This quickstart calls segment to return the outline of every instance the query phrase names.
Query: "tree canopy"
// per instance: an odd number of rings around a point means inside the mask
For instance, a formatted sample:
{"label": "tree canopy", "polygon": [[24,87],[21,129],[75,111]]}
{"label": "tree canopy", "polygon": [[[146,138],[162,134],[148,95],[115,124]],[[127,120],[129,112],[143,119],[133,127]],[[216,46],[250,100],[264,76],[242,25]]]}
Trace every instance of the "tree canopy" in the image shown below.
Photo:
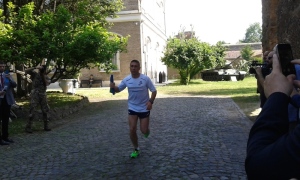
{"label": "tree canopy", "polygon": [[244,60],[250,61],[252,57],[254,54],[253,49],[250,47],[252,46],[246,45],[240,52],[241,55]]}
{"label": "tree canopy", "polygon": [[228,49],[224,46],[223,47],[224,41],[220,41],[216,43],[217,44],[212,46],[214,54],[213,52],[213,62],[215,62],[213,66],[214,67],[222,67],[224,66],[226,61],[224,57],[225,57],[226,53],[224,52]]}
{"label": "tree canopy", "polygon": [[195,37],[188,38],[184,38],[184,36],[181,37],[169,38],[165,49],[164,56],[162,60],[166,65],[174,68],[178,70],[180,75],[180,84],[187,85],[194,76],[201,71],[207,68],[215,67],[215,66],[224,64],[225,48],[219,43],[215,46],[211,46],[207,42],[202,42]]}
{"label": "tree canopy", "polygon": [[250,43],[261,42],[262,36],[262,29],[260,23],[257,22],[252,24],[246,29],[246,31],[244,39],[240,40],[240,42],[245,43]]}
{"label": "tree canopy", "polygon": [[[80,1],[68,1],[70,4],[62,4],[55,6],[55,10],[50,8],[46,9],[40,14],[35,12],[42,12],[36,10],[37,8],[33,2],[23,5],[19,8],[15,5],[9,2],[6,7],[9,14],[5,14],[3,9],[1,12],[3,15],[0,24],[1,29],[0,32],[0,58],[9,61],[14,64],[18,70],[24,70],[24,68],[37,66],[44,59],[46,59],[46,65],[52,69],[54,73],[50,79],[54,82],[61,78],[71,77],[78,73],[83,68],[88,68],[101,65],[107,66],[107,71],[109,71],[111,66],[111,59],[117,52],[126,51],[128,37],[120,37],[112,33],[107,31],[108,24],[105,19],[108,16],[113,16],[121,7],[120,0],[110,1],[100,1],[82,0]],[[51,4],[52,1],[46,1]],[[3,20],[6,19],[8,23]]]}

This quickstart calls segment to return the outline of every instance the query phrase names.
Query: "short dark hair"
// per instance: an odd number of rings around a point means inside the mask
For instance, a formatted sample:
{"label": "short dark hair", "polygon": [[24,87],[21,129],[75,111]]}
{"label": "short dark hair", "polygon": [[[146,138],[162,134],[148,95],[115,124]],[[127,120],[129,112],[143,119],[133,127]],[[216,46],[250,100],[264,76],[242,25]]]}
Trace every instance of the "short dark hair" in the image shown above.
{"label": "short dark hair", "polygon": [[131,61],[130,64],[133,62],[138,63],[140,66],[140,62],[139,61],[134,59],[134,60]]}
{"label": "short dark hair", "polygon": [[7,64],[3,61],[0,61],[0,64],[5,64],[5,65]]}

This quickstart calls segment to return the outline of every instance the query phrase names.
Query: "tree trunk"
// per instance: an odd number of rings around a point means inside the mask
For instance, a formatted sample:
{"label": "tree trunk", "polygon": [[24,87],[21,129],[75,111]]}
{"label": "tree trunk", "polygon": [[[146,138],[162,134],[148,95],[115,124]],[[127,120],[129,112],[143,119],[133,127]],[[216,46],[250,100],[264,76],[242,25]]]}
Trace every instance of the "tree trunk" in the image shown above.
{"label": "tree trunk", "polygon": [[[28,82],[22,78],[22,75],[18,74],[17,75],[17,96],[20,97],[24,97],[28,95],[29,93],[29,88],[30,84],[26,83]],[[24,73],[24,67],[21,65],[16,65],[16,70],[23,71]]]}

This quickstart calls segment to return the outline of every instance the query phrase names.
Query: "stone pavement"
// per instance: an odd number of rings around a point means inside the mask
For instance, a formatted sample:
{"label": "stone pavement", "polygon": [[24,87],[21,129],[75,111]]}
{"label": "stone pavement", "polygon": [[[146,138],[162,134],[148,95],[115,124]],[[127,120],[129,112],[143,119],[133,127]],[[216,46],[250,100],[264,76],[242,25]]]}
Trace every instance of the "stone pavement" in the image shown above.
{"label": "stone pavement", "polygon": [[198,96],[189,97],[159,96],[156,100],[151,115],[150,125],[151,131],[150,137],[146,138],[138,131],[141,154],[137,159],[130,159],[129,156],[132,151],[132,147],[129,139],[127,119],[127,101],[123,99],[114,99],[109,101],[93,102],[89,107],[70,117],[70,122],[56,127],[50,132],[36,132],[13,137],[15,143],[8,146],[0,146],[0,180],[32,179],[36,180],[79,179],[87,180],[94,179],[128,179],[133,180],[164,179],[199,179],[208,180],[247,179],[244,169],[244,161],[246,153],[246,143],[252,123],[230,98]]}

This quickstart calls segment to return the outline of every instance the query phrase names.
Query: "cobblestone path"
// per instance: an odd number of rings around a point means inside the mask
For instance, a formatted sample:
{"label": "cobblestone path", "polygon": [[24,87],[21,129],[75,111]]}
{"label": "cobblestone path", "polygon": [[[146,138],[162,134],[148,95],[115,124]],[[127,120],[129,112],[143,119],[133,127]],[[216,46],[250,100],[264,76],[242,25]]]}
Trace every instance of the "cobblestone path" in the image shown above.
{"label": "cobblestone path", "polygon": [[39,179],[43,180],[70,179],[128,179],[132,180],[165,179],[177,180],[182,179],[224,180],[229,179],[247,179],[244,169],[244,161],[246,153],[246,144],[248,135],[252,122],[247,118],[230,98],[197,96],[187,97],[161,97],[156,99],[151,115],[150,125],[151,133],[147,139],[138,131],[141,154],[137,159],[129,159],[132,148],[129,138],[127,119],[127,101],[123,99],[109,101],[93,102],[91,106],[70,117],[70,122],[56,127],[50,132],[36,132],[13,137],[15,143],[8,146],[0,146],[0,180],[11,179]]}

